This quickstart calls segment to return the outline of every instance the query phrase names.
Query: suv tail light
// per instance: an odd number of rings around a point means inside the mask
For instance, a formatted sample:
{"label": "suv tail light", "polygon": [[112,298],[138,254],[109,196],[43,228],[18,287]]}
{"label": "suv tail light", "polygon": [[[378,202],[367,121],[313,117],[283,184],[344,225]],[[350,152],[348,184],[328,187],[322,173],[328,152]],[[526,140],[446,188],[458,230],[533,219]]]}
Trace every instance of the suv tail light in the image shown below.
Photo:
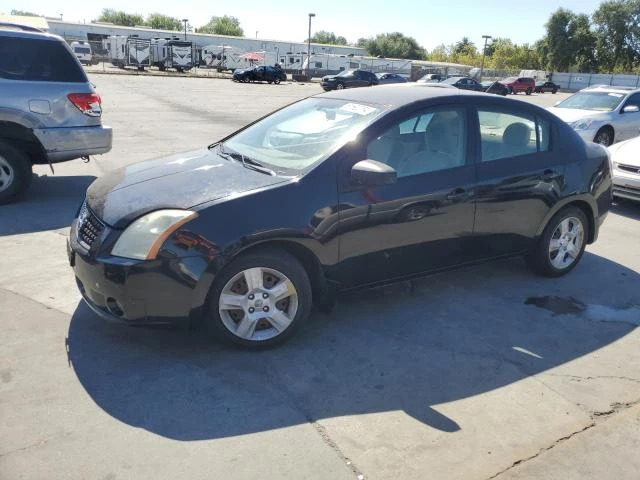
{"label": "suv tail light", "polygon": [[100,117],[102,112],[101,105],[101,97],[96,93],[73,93],[66,96],[70,102],[84,114],[93,117]]}

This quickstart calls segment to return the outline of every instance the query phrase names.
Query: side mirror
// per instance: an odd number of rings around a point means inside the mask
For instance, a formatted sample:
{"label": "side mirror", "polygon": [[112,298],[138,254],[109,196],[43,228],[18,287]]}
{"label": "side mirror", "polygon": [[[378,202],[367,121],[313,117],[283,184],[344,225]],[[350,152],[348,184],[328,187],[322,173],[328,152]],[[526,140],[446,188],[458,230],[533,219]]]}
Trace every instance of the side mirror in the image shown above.
{"label": "side mirror", "polygon": [[622,113],[633,113],[638,112],[640,111],[640,107],[639,107],[636,105],[628,105],[624,107],[623,108]]}
{"label": "side mirror", "polygon": [[390,166],[379,161],[367,159],[357,163],[352,167],[351,174],[351,181],[353,184],[367,186],[375,186],[392,184],[397,181],[397,172]]}

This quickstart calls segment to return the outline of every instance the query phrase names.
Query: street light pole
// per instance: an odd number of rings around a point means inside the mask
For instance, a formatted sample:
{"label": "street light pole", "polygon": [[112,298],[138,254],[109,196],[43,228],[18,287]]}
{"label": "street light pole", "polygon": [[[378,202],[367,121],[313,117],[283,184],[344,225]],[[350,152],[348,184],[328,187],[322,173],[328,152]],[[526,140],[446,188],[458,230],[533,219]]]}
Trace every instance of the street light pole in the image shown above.
{"label": "street light pole", "polygon": [[484,66],[484,62],[486,53],[487,41],[493,37],[489,35],[481,35],[484,40],[484,45],[482,58],[480,72],[479,79],[480,83],[482,81],[482,77]]}
{"label": "street light pole", "polygon": [[310,72],[310,51],[311,29],[311,19],[316,16],[315,13],[309,13],[308,16],[309,16],[308,29],[308,40],[307,61],[307,70],[306,74],[307,78],[309,78]]}
{"label": "street light pole", "polygon": [[182,19],[182,21],[184,24],[184,39],[186,42],[187,38],[187,25],[189,20],[187,19]]}

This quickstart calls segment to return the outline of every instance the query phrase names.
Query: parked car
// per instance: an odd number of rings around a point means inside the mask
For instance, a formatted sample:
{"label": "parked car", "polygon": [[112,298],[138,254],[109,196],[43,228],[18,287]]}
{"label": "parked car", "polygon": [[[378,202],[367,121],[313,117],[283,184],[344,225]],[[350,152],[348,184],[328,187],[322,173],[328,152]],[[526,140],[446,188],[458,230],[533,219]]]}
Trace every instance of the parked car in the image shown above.
{"label": "parked car", "polygon": [[378,84],[386,84],[403,83],[407,83],[408,80],[404,77],[398,74],[394,73],[379,73],[375,74],[378,79]]}
{"label": "parked car", "polygon": [[111,149],[112,139],[112,129],[101,124],[101,99],[88,79],[78,60],[66,42],[57,36],[45,33],[35,28],[4,23],[0,25],[0,204],[9,202],[15,199],[28,188],[32,175],[32,165],[37,164],[50,164],[105,153]]}
{"label": "parked car", "polygon": [[91,46],[88,42],[82,41],[75,41],[71,42],[70,46],[72,50],[80,62],[82,64],[91,65],[94,63],[92,50]]}
{"label": "parked car", "polygon": [[336,75],[324,76],[321,80],[321,86],[325,91],[334,90],[339,90],[349,88],[369,86],[378,85],[379,81],[377,76],[371,72],[363,70],[345,70]]}
{"label": "parked car", "polygon": [[499,82],[495,81],[486,81],[481,83],[484,92],[505,96],[509,93],[509,88],[503,84]]}
{"label": "parked car", "polygon": [[522,92],[529,96],[535,89],[536,84],[534,79],[529,77],[508,77],[501,81],[501,83],[508,87],[511,93],[516,94]]}
{"label": "parked car", "polygon": [[484,89],[480,83],[470,77],[454,76],[443,80],[438,83],[451,85],[459,89],[477,91],[483,91]]}
{"label": "parked car", "polygon": [[560,87],[556,84],[551,81],[538,81],[540,82],[536,82],[535,90],[533,90],[537,93],[543,93],[550,92],[554,94],[558,91]]}
{"label": "parked car", "polygon": [[270,84],[278,84],[282,81],[286,81],[287,77],[285,72],[281,68],[269,66],[257,66],[246,69],[236,69],[233,73],[232,80],[234,81],[246,83],[251,82],[267,82]]}
{"label": "parked car", "polygon": [[640,150],[640,136],[635,138],[618,143],[609,147],[613,168],[613,196],[629,199],[640,202],[640,157],[638,153]]}
{"label": "parked car", "polygon": [[149,323],[178,323],[200,318],[215,335],[250,348],[270,346],[287,338],[308,319],[312,303],[325,304],[336,289],[346,290],[404,279],[506,256],[526,255],[533,270],[553,278],[566,274],[579,263],[586,244],[595,242],[611,201],[611,173],[608,152],[600,145],[584,143],[570,127],[542,108],[492,95],[411,84],[321,94],[296,102],[201,150],[127,166],[102,176],[92,184],[71,228],[68,253],[80,292],[90,308],[100,316],[134,325]]}
{"label": "parked car", "polygon": [[446,77],[445,75],[434,73],[428,73],[416,81],[419,83],[428,83],[439,82],[445,79]]}
{"label": "parked car", "polygon": [[607,146],[619,141],[627,140],[638,135],[640,127],[640,89],[629,87],[605,86],[594,86],[580,91],[551,107],[547,109],[566,122],[587,142],[595,142]]}

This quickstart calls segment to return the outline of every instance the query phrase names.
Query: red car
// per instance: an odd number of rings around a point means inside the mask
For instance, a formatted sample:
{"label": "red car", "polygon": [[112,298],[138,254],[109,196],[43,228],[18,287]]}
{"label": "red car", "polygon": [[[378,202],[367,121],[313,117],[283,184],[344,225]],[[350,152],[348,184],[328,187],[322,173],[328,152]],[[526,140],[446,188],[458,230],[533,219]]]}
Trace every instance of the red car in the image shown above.
{"label": "red car", "polygon": [[500,82],[505,85],[510,89],[510,93],[516,94],[520,92],[525,92],[527,96],[534,92],[536,86],[534,78],[526,77],[508,77]]}

